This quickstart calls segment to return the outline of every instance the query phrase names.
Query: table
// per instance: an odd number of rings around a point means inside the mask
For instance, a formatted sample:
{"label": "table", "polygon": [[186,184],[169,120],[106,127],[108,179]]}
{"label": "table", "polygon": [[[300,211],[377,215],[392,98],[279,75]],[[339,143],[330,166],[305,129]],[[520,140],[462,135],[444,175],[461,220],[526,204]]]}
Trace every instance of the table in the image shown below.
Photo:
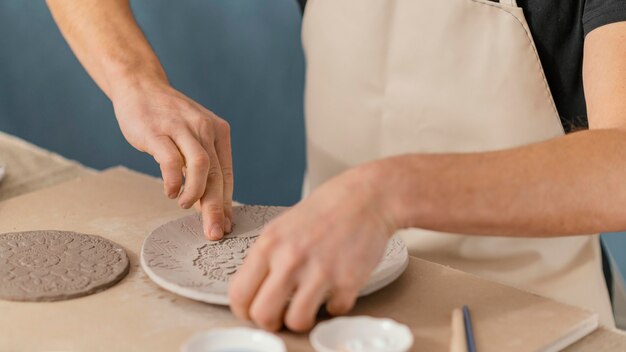
{"label": "table", "polygon": [[[0,132],[0,162],[10,161],[7,178],[0,184],[0,200],[4,200],[25,194],[86,175],[94,174],[95,172],[76,163],[63,158],[58,155],[46,151],[14,137]],[[626,334],[616,329],[609,329],[602,327],[565,350],[574,352],[587,351],[601,352],[610,351],[626,351]],[[163,299],[172,299],[168,294],[163,293]],[[226,319],[227,311],[223,310],[222,316]]]}

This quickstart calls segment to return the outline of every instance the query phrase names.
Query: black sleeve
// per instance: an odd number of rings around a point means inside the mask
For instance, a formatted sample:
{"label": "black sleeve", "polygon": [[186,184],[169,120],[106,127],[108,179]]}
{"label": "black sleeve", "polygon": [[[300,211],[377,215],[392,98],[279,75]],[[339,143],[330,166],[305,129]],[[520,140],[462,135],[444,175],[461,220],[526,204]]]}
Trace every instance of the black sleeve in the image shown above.
{"label": "black sleeve", "polygon": [[304,8],[306,5],[306,1],[308,0],[298,0],[298,2],[300,6],[302,12],[304,12]]}
{"label": "black sleeve", "polygon": [[584,34],[586,35],[594,29],[604,25],[616,22],[626,21],[626,0],[586,0],[583,12],[583,26]]}

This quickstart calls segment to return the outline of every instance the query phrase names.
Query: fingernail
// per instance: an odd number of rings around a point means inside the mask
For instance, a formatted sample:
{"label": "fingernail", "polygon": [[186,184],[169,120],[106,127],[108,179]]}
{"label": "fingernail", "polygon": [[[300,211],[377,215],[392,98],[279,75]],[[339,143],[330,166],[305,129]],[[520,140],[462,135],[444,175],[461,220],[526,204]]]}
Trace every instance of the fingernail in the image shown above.
{"label": "fingernail", "polygon": [[231,220],[227,217],[225,217],[224,222],[224,228],[226,232],[226,233],[230,233],[232,230],[232,225]]}
{"label": "fingernail", "polygon": [[220,238],[224,236],[223,235],[224,233],[222,227],[216,224],[211,227],[210,236],[213,240],[221,239]]}

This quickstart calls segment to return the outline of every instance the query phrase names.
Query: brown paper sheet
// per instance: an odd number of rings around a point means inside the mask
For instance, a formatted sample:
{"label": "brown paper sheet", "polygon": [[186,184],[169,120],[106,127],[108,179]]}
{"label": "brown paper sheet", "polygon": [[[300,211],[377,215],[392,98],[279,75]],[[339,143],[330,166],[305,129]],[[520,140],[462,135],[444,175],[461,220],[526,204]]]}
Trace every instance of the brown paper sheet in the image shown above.
{"label": "brown paper sheet", "polygon": [[[180,209],[163,195],[161,183],[157,179],[118,168],[91,176],[87,176],[0,203],[0,232],[42,229],[69,230],[100,235],[121,244],[128,252],[131,263],[130,273],[124,280],[112,288],[98,294],[61,302],[41,303],[0,301],[0,350],[127,351],[177,351],[181,343],[194,333],[214,327],[246,325],[233,317],[227,308],[213,306],[185,299],[158,288],[140,269],[138,256],[144,237],[153,229],[163,223],[189,213]],[[410,326],[415,337],[414,351],[448,351],[450,335],[450,316],[452,309],[467,303],[472,311],[478,351],[538,351],[572,342],[594,329],[596,320],[591,313],[452,269],[412,257],[407,271],[394,283],[384,290],[360,300],[352,314],[390,317]],[[283,332],[279,335],[286,341],[289,351],[312,351],[306,336]]]}
{"label": "brown paper sheet", "polygon": [[0,201],[41,189],[70,180],[82,175],[92,174],[93,171],[73,161],[69,160],[49,151],[45,150],[16,137],[0,132],[0,164],[6,165],[7,171],[4,179],[0,181]]}

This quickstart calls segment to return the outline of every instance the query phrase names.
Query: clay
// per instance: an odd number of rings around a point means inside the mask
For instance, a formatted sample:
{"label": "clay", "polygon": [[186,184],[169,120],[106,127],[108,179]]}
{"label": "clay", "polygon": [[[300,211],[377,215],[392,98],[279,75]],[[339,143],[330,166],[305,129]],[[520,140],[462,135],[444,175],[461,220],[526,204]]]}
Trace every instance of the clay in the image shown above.
{"label": "clay", "polygon": [[58,301],[87,295],[102,291],[116,284],[129,272],[129,261],[125,251],[122,247],[102,237],[72,232],[48,230],[0,234],[0,299],[19,301]]}
{"label": "clay", "polygon": [[[161,287],[188,298],[215,304],[228,305],[228,283],[237,270],[242,264],[248,251],[259,237],[265,224],[286,209],[281,207],[255,206],[247,205],[233,208],[233,232],[219,241],[209,241],[203,236],[200,215],[196,214],[172,221],[154,230],[144,241],[141,256],[141,265],[149,277]],[[390,241],[382,261],[372,274],[367,285],[360,291],[360,295],[366,295],[387,285],[396,279],[405,269],[408,262],[407,248],[399,237],[394,236]]]}
{"label": "clay", "polygon": [[193,266],[201,270],[203,276],[210,280],[216,280],[224,282],[228,282],[232,276],[242,264],[248,250],[259,236],[253,237],[245,237],[228,239],[217,243],[205,244],[197,249],[198,255],[193,261]]}

